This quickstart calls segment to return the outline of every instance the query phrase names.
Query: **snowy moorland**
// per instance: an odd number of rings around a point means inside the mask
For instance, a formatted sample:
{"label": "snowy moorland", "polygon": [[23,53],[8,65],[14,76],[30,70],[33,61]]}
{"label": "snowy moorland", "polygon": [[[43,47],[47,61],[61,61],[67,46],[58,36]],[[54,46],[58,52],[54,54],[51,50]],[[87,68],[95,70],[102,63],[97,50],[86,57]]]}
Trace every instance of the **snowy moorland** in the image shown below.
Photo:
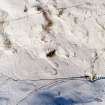
{"label": "snowy moorland", "polygon": [[105,0],[0,0],[0,105],[105,105],[105,42]]}

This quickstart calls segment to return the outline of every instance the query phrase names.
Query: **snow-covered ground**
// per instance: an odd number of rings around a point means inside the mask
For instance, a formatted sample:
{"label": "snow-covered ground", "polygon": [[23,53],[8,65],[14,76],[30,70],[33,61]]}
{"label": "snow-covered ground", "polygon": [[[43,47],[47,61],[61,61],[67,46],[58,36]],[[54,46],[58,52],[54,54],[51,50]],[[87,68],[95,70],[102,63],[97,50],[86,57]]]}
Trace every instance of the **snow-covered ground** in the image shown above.
{"label": "snow-covered ground", "polygon": [[[104,81],[105,71],[105,0],[0,0],[0,105],[105,105],[105,79]],[[88,74],[92,75],[93,71],[98,77],[102,77],[104,78],[95,81],[89,81],[84,78],[77,78]]]}

